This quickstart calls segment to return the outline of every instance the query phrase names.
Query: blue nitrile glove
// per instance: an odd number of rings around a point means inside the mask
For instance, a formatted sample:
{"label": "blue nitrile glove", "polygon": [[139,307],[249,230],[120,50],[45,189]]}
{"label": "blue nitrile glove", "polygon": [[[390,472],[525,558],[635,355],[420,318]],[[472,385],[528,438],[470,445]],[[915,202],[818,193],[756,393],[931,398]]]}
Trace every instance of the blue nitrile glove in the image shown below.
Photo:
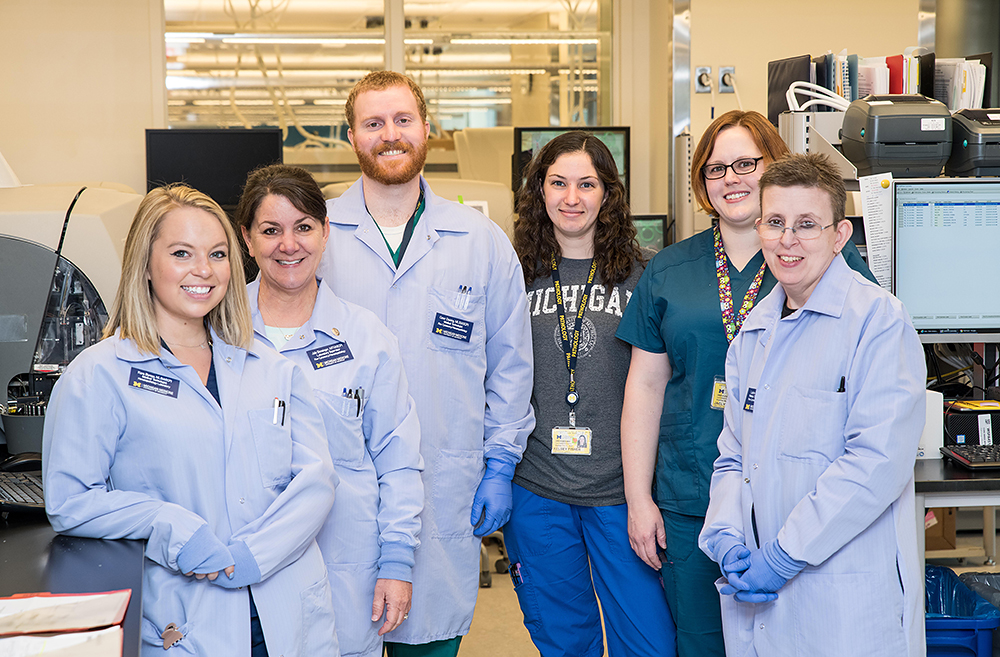
{"label": "blue nitrile glove", "polygon": [[222,571],[229,566],[234,565],[234,559],[226,545],[222,543],[209,528],[208,523],[200,527],[183,546],[178,553],[177,560],[178,569],[183,574],[191,573],[206,574]]}
{"label": "blue nitrile glove", "polygon": [[729,550],[724,556],[720,565],[723,574],[727,579],[732,575],[744,572],[749,567],[749,563],[750,550],[744,545],[737,545],[729,549]]}
{"label": "blue nitrile glove", "polygon": [[763,548],[756,550],[752,550],[749,559],[750,565],[744,572],[727,578],[734,587],[743,591],[770,593],[775,593],[784,586],[787,581],[799,573],[805,567],[806,562],[792,559],[780,546],[775,539],[764,544]]}
{"label": "blue nitrile glove", "polygon": [[218,577],[211,582],[228,590],[259,583],[262,577],[258,564],[244,541],[236,541],[229,544],[229,551],[233,556],[235,563],[234,573],[231,577],[221,571]]}
{"label": "blue nitrile glove", "polygon": [[470,520],[474,528],[474,535],[480,537],[491,534],[507,522],[510,516],[512,505],[512,486],[511,482],[515,469],[515,465],[494,459],[487,460],[486,471],[474,497]]}
{"label": "blue nitrile glove", "polygon": [[777,599],[778,595],[776,593],[754,592],[741,590],[736,588],[728,582],[719,589],[720,593],[724,595],[734,595],[735,599],[742,602],[753,603],[758,603],[769,602]]}

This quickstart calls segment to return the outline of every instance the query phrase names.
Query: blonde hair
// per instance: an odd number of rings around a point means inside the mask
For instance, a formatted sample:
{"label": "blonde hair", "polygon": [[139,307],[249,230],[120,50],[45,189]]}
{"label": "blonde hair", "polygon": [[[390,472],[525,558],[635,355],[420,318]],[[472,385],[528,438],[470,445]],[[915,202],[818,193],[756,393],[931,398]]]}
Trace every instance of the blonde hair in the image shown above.
{"label": "blonde hair", "polygon": [[120,328],[120,337],[132,340],[140,351],[155,354],[160,353],[160,337],[156,322],[152,293],[147,277],[152,246],[159,234],[163,217],[172,210],[183,207],[195,208],[209,213],[218,220],[226,235],[230,269],[230,280],[223,300],[206,315],[206,321],[224,342],[245,349],[251,347],[254,337],[239,242],[230,221],[219,205],[208,196],[185,185],[176,184],[157,188],[149,192],[140,203],[126,239],[120,283],[103,336],[108,337]]}

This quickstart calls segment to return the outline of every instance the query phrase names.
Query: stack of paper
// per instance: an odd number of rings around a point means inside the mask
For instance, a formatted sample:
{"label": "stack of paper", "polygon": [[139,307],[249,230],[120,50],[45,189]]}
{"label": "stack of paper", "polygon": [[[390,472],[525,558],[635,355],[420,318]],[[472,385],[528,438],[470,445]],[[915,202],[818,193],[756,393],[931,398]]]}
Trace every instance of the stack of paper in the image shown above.
{"label": "stack of paper", "polygon": [[858,73],[858,98],[863,98],[869,95],[885,95],[889,93],[890,72],[885,57],[866,57],[859,60]]}
{"label": "stack of paper", "polygon": [[935,98],[946,104],[952,112],[964,109],[977,109],[982,107],[986,78],[986,67],[979,61],[956,58],[936,59],[934,92]]}
{"label": "stack of paper", "polygon": [[53,655],[71,657],[121,657],[123,636],[121,627],[131,594],[131,589],[104,593],[84,594],[39,594],[19,595],[8,598],[0,598],[0,654],[12,657],[35,655]]}

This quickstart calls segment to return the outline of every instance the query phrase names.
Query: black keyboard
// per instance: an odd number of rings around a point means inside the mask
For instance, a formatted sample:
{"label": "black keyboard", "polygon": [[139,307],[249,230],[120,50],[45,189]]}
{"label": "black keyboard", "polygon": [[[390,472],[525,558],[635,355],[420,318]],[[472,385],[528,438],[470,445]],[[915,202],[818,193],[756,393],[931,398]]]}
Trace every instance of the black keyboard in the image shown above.
{"label": "black keyboard", "polygon": [[957,463],[966,467],[975,469],[982,468],[1000,468],[1000,445],[950,445],[941,447],[941,452]]}
{"label": "black keyboard", "polygon": [[0,510],[4,511],[21,512],[29,511],[34,512],[44,512],[44,500],[42,488],[42,482],[40,473],[30,472],[6,472],[0,471]]}

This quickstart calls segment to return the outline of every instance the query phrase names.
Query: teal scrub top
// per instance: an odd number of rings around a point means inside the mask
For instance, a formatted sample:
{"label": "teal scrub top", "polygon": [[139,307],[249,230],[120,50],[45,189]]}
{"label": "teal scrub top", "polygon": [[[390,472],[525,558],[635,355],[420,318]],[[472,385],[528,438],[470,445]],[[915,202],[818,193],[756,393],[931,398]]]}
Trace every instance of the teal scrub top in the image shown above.
{"label": "teal scrub top", "polygon": [[[661,509],[690,516],[704,516],[708,507],[710,482],[714,462],[718,455],[717,440],[723,426],[723,412],[710,406],[716,377],[724,381],[728,344],[722,318],[715,263],[713,231],[709,229],[660,251],[649,264],[639,281],[625,310],[616,334],[619,339],[650,353],[668,353],[672,374],[665,389],[654,478],[654,498]],[[734,307],[738,310],[747,291],[764,260],[759,251],[740,272],[729,262],[729,274]],[[875,283],[874,278],[853,243],[848,242],[842,252],[849,266]],[[776,280],[769,270],[765,269],[757,299],[762,300],[774,287]]]}

